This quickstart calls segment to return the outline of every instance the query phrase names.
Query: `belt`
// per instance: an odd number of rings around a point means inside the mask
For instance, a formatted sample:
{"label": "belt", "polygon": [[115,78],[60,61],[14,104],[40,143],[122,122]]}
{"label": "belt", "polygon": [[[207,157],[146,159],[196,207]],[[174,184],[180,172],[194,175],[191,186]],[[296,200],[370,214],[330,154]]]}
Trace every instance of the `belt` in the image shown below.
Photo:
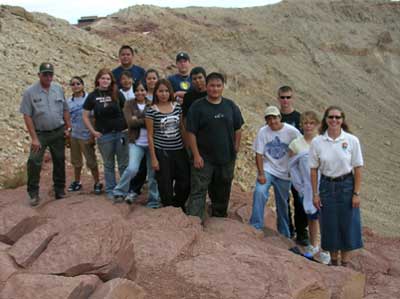
{"label": "belt", "polygon": [[64,127],[64,125],[61,126],[56,128],[52,130],[36,130],[36,132],[43,133],[49,133],[54,132]]}
{"label": "belt", "polygon": [[353,173],[351,172],[349,173],[348,173],[338,177],[330,177],[323,175],[321,175],[321,178],[326,180],[335,182],[342,181],[343,181],[348,178],[353,176]]}

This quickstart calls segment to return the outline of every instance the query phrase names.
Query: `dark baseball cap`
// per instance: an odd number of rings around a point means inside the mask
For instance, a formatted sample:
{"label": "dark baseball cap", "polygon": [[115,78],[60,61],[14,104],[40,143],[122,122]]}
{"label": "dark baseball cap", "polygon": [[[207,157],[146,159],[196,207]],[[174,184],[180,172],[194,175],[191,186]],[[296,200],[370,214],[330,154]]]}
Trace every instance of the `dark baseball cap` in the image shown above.
{"label": "dark baseball cap", "polygon": [[191,61],[190,60],[190,59],[189,55],[185,52],[179,52],[176,57],[176,61],[178,61],[182,59],[187,60]]}
{"label": "dark baseball cap", "polygon": [[39,73],[54,73],[54,68],[52,64],[45,62],[46,63],[42,63],[39,68]]}

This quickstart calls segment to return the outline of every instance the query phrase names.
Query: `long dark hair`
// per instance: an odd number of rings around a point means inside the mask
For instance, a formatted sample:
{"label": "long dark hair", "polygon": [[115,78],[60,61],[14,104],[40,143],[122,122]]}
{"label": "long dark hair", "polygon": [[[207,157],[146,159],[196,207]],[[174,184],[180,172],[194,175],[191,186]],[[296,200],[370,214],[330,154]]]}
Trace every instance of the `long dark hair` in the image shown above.
{"label": "long dark hair", "polygon": [[173,102],[174,100],[175,102],[173,89],[170,82],[166,79],[162,79],[158,80],[155,86],[153,94],[153,102],[154,104],[158,104],[159,102],[159,100],[156,94],[157,90],[159,89],[161,85],[163,85],[167,87],[169,92],[169,100],[167,101]]}
{"label": "long dark hair", "polygon": [[344,112],[342,108],[338,106],[329,106],[325,111],[322,119],[321,124],[319,131],[319,132],[321,135],[325,133],[328,128],[328,125],[326,120],[330,111],[334,110],[338,110],[340,112],[342,119],[342,121],[341,128],[345,131],[349,133],[351,133],[349,126],[346,121],[345,113]]}
{"label": "long dark hair", "polygon": [[111,80],[111,82],[109,88],[108,87],[107,91],[111,92],[111,97],[113,101],[117,101],[119,96],[118,92],[118,88],[116,82],[116,81],[110,69],[106,68],[101,68],[103,69],[100,69],[95,78],[95,82],[94,83],[96,88],[100,87],[99,86],[99,80],[103,75],[107,74],[110,76]]}

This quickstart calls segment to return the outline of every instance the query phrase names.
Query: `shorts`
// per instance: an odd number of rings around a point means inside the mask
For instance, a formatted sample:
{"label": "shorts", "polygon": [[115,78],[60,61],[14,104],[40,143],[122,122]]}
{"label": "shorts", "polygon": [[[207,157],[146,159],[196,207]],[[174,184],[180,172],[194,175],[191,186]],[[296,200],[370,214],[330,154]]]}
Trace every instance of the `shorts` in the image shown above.
{"label": "shorts", "polygon": [[76,168],[82,168],[83,164],[82,156],[82,152],[85,157],[86,161],[86,165],[90,170],[94,170],[98,168],[97,161],[95,150],[95,143],[91,139],[85,140],[75,138],[71,138],[71,145],[70,149],[71,153],[71,164]]}
{"label": "shorts", "polygon": [[318,211],[313,214],[306,214],[308,220],[317,220],[319,219],[319,215],[320,215],[319,211]]}

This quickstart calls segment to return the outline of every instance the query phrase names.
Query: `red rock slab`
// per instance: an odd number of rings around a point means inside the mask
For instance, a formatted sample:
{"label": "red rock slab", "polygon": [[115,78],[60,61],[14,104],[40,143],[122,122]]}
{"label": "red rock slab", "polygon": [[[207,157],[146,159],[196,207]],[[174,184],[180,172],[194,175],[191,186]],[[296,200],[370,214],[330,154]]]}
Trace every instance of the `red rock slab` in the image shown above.
{"label": "red rock slab", "polygon": [[129,220],[135,244],[134,249],[138,276],[143,271],[149,268],[155,269],[168,264],[188,249],[200,233],[202,229],[199,218],[187,216],[178,208],[168,207],[154,210],[142,207],[137,207],[130,216]]}
{"label": "red rock slab", "polygon": [[58,233],[51,224],[46,224],[41,226],[40,226],[31,232],[21,237],[12,247],[8,252],[14,259],[17,264],[22,267],[25,268],[34,262],[45,249],[54,236],[56,236]]}
{"label": "red rock slab", "polygon": [[27,274],[18,274],[11,277],[7,282],[0,294],[0,299],[31,299],[35,298],[46,299],[87,299],[101,282],[97,276],[91,275],[78,276],[73,278],[53,275]]}
{"label": "red rock slab", "polygon": [[143,288],[131,280],[116,278],[105,283],[98,287],[95,291],[88,299],[145,299],[146,293]]}
{"label": "red rock slab", "polygon": [[0,250],[0,290],[1,290],[6,282],[13,274],[17,273],[19,269],[18,268],[15,264],[11,257],[4,251]]}
{"label": "red rock slab", "polygon": [[39,215],[32,207],[26,206],[21,203],[17,203],[13,204],[3,205],[0,210],[0,241],[10,245],[15,243],[19,238],[26,234],[30,232],[38,226],[42,224],[43,222]]}
{"label": "red rock slab", "polygon": [[77,225],[70,231],[64,231],[55,236],[41,255],[37,258],[29,269],[33,272],[47,274],[55,274],[69,276],[74,276],[86,274],[96,274],[104,281],[119,277],[124,277],[132,270],[134,263],[133,247],[131,229],[127,223],[119,217],[111,219],[99,219],[95,222],[91,223],[86,223],[81,226]]}

